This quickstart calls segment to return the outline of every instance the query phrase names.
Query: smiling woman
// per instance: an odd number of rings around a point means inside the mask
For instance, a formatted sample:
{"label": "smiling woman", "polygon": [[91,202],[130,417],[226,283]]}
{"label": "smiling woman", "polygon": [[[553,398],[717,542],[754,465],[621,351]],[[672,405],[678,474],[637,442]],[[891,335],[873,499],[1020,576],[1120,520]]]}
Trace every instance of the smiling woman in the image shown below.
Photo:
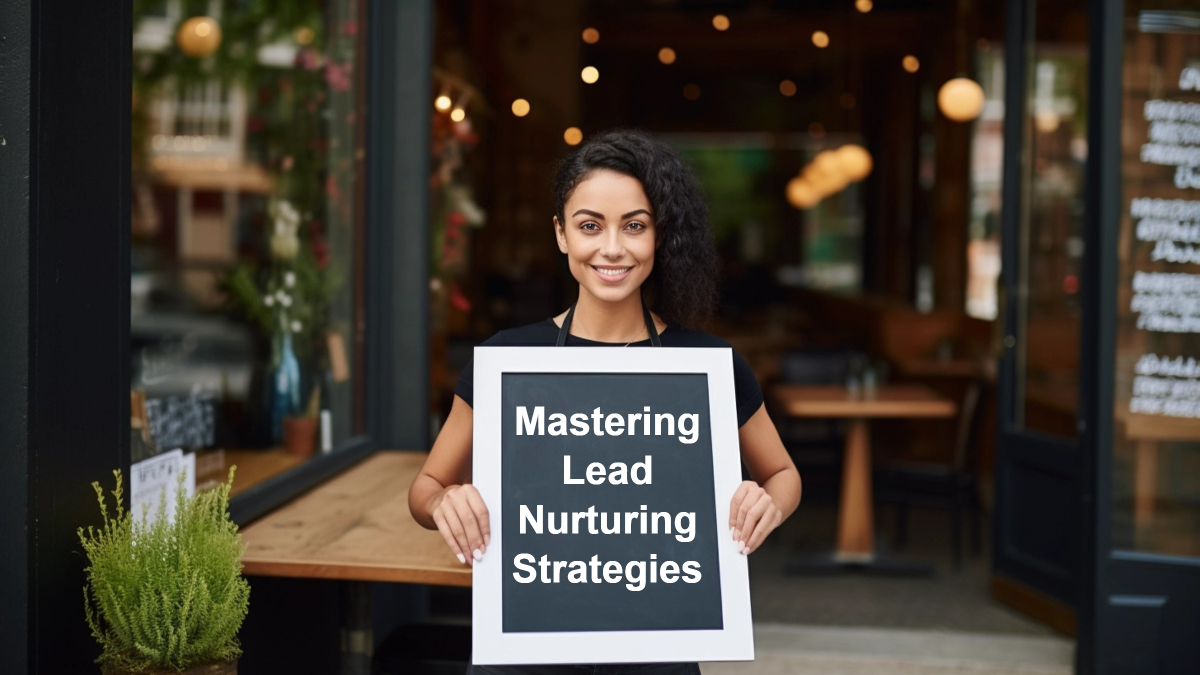
{"label": "smiling woman", "polygon": [[[534,324],[500,332],[482,344],[489,346],[646,346],[731,348],[741,456],[754,480],[742,482],[731,501],[728,527],[739,552],[748,555],[798,506],[800,479],[763,405],[763,395],[746,361],[723,340],[684,326],[695,325],[710,312],[715,295],[717,266],[704,203],[695,177],[669,146],[643,132],[617,130],[596,135],[558,165],[554,195],[553,229],[556,243],[578,285],[578,300],[567,312]],[[474,364],[468,363],[457,384],[453,407],[422,470],[409,491],[409,509],[423,526],[438,529],[461,563],[471,565],[486,555],[491,533],[489,509],[470,480],[473,426]],[[606,434],[633,433],[640,421],[642,434],[681,434],[680,442],[691,443],[700,418],[690,412],[669,420],[669,415],[653,415],[647,406],[641,413],[603,416],[598,407],[588,415],[581,411],[570,416],[572,434],[593,432]],[[570,475],[569,455],[564,461],[564,482],[600,481],[606,467],[594,462],[584,474]],[[527,433],[540,433],[543,410],[538,408],[517,419]],[[544,418],[551,435],[566,435],[568,418],[562,412]],[[631,480],[650,482],[651,458],[628,469]],[[624,469],[617,463],[608,478],[615,483],[624,482]],[[686,672],[697,672],[695,664],[686,664]],[[527,576],[535,561],[525,560]],[[572,401],[563,401],[563,409],[570,410]]]}

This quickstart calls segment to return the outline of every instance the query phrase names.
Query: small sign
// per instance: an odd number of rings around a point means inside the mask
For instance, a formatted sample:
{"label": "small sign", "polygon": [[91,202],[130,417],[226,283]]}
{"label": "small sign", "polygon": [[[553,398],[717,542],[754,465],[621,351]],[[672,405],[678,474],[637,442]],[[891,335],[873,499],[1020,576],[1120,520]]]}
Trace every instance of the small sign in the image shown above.
{"label": "small sign", "polygon": [[173,520],[175,511],[176,491],[180,472],[186,472],[183,487],[188,498],[194,494],[196,469],[194,453],[184,454],[180,448],[131,465],[130,475],[130,496],[129,507],[136,520],[140,521],[144,514],[149,525],[157,520],[159,502],[165,494],[167,520]]}
{"label": "small sign", "polygon": [[477,664],[519,664],[751,660],[753,656],[747,561],[735,548],[727,526],[729,503],[741,480],[731,349],[483,347],[475,350],[473,475],[475,484],[491,513],[491,542],[486,556],[474,568],[473,661]]}

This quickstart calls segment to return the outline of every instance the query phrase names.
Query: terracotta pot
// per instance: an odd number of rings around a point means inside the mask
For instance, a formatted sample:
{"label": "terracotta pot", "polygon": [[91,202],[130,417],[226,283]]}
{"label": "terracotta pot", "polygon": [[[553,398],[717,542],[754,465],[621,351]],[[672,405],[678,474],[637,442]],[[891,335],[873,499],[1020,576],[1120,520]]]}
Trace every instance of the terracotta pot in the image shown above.
{"label": "terracotta pot", "polygon": [[237,661],[207,664],[193,667],[178,673],[172,670],[161,670],[139,671],[135,673],[123,671],[115,671],[105,670],[103,675],[237,675]]}
{"label": "terracotta pot", "polygon": [[298,457],[309,457],[315,452],[315,436],[318,422],[317,418],[299,417],[290,417],[283,420],[283,444],[287,453]]}

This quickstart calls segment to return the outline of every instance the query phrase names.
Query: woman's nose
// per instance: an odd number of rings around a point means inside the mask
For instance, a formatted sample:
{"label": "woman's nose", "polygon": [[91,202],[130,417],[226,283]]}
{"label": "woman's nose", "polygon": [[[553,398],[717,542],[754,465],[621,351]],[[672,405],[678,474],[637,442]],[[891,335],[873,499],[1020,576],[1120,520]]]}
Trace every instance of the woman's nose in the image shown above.
{"label": "woman's nose", "polygon": [[624,253],[624,246],[620,231],[615,228],[610,228],[605,232],[601,250],[601,254],[607,258],[614,259],[618,259],[622,257]]}

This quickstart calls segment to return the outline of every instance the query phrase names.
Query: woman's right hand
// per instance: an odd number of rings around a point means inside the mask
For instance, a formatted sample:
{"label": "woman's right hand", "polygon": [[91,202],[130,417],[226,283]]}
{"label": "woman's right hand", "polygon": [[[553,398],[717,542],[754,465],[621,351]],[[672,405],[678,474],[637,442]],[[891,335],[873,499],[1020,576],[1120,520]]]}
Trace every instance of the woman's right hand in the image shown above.
{"label": "woman's right hand", "polygon": [[452,485],[439,492],[431,501],[429,511],[440,532],[461,563],[473,565],[474,562],[481,560],[490,540],[489,512],[476,488],[470,484]]}

